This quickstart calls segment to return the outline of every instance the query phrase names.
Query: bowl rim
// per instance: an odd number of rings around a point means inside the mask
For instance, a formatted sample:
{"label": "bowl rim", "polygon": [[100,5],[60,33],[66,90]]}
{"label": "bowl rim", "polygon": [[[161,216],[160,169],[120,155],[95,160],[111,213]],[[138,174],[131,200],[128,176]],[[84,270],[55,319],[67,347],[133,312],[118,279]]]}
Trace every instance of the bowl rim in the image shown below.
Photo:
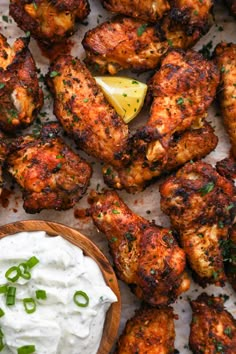
{"label": "bowl rim", "polygon": [[111,265],[106,257],[95,243],[76,229],[58,222],[43,220],[31,219],[33,220],[22,220],[0,226],[0,239],[7,236],[10,236],[17,233],[22,232],[44,231],[51,237],[59,235],[76,246],[82,249],[83,253],[96,261],[103,275],[105,281],[117,297],[118,301],[111,304],[110,308],[107,312],[103,329],[103,333],[97,354],[106,354],[110,353],[118,334],[121,314],[121,299],[119,287],[116,275]]}

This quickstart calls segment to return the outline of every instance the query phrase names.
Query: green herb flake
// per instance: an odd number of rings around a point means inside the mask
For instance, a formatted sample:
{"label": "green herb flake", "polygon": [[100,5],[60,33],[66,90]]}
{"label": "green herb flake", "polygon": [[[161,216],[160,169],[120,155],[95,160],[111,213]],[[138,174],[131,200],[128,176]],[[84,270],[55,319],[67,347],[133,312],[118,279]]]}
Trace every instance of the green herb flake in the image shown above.
{"label": "green herb flake", "polygon": [[202,197],[203,196],[204,196],[209,193],[213,190],[215,185],[213,181],[210,182],[206,184],[202,187],[199,190],[199,191]]}
{"label": "green herb flake", "polygon": [[87,98],[86,98],[82,100],[84,101],[82,102],[86,103],[90,100]]}
{"label": "green herb flake", "polygon": [[5,86],[5,84],[4,83],[0,83],[0,89],[4,88]]}
{"label": "green herb flake", "polygon": [[120,212],[118,210],[114,209],[112,211],[113,214],[120,214]]}
{"label": "green herb flake", "polygon": [[181,97],[179,98],[178,98],[176,102],[177,102],[178,105],[182,105],[184,103],[184,99]]}
{"label": "green herb flake", "polygon": [[3,14],[2,19],[3,21],[7,23],[9,22],[8,16],[4,15]]}
{"label": "green herb flake", "polygon": [[141,26],[137,28],[137,34],[139,37],[142,36],[142,35],[145,31],[148,25],[149,24],[142,24]]}
{"label": "green herb flake", "polygon": [[53,78],[60,75],[60,73],[56,71],[54,71],[50,72],[50,76],[49,74],[50,78]]}
{"label": "green herb flake", "polygon": [[230,338],[232,338],[232,328],[228,326],[224,329],[224,334],[228,336]]}

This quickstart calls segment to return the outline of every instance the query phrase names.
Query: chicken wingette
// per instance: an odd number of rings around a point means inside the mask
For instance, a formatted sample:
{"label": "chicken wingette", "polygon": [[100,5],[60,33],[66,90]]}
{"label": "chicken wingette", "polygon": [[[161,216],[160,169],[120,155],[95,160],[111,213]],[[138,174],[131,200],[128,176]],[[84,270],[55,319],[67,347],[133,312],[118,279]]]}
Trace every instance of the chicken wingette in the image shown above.
{"label": "chicken wingette", "polygon": [[209,164],[200,161],[193,163],[188,163],[174,175],[170,177],[160,186],[161,202],[161,210],[169,216],[173,228],[178,231],[180,238],[180,242],[186,254],[189,263],[194,273],[195,278],[202,287],[211,282],[218,286],[224,285],[226,278],[224,270],[223,257],[221,244],[228,239],[228,233],[233,221],[233,210],[230,208],[235,197],[235,188],[233,183],[225,178],[219,175],[215,169]]}
{"label": "chicken wingette", "polygon": [[196,300],[191,301],[191,305],[193,313],[189,341],[190,349],[197,354],[231,354],[235,353],[236,343],[236,321],[233,317],[224,307],[224,299],[221,297],[210,296],[203,292]]}
{"label": "chicken wingette", "polygon": [[48,45],[59,42],[71,35],[76,31],[76,23],[86,18],[90,11],[88,0],[10,0],[10,14],[14,19],[20,28],[26,32],[30,31],[30,34],[36,39],[46,45]]}
{"label": "chicken wingette", "polygon": [[154,69],[159,65],[162,55],[172,46],[186,49],[194,45],[200,37],[199,31],[197,30],[189,36],[186,32],[178,23],[177,25],[167,15],[159,25],[148,24],[144,21],[126,17],[116,17],[99,25],[95,28],[90,30],[86,33],[82,42],[84,48],[86,52],[86,57],[85,62],[95,71],[102,73],[108,72],[112,75],[123,69],[129,69],[139,72]]}
{"label": "chicken wingette", "polygon": [[127,322],[124,330],[118,341],[115,354],[138,354],[136,353],[145,354],[174,354],[174,349],[175,331],[174,322],[175,316],[171,307],[160,308],[162,309],[144,307],[136,311],[134,316],[130,319]]}
{"label": "chicken wingette", "polygon": [[192,50],[186,52],[176,49],[171,49],[166,55],[162,61],[160,69],[155,73],[150,82],[149,89],[153,97],[153,102],[151,107],[149,119],[145,127],[141,129],[141,136],[151,143],[149,143],[146,155],[149,161],[156,161],[166,157],[170,142],[174,133],[183,131],[190,127],[193,123],[198,121],[207,116],[207,110],[216,95],[216,90],[219,83],[219,72],[214,63],[203,58],[202,55]]}
{"label": "chicken wingette", "polygon": [[54,123],[46,125],[42,128],[41,135],[36,137],[32,135],[22,136],[13,141],[11,145],[9,154],[6,162],[8,170],[21,187],[23,191],[24,208],[27,213],[37,213],[44,209],[64,210],[73,207],[86,191],[91,177],[91,168],[89,164],[64,143],[64,142],[58,135],[58,123]]}
{"label": "chicken wingette", "polygon": [[5,141],[5,138],[2,132],[0,130],[0,196],[1,196],[3,185],[4,185],[2,172],[3,168],[3,166],[5,162],[7,155],[8,151],[8,147]]}
{"label": "chicken wingette", "polygon": [[204,35],[208,31],[213,21],[211,14],[214,2],[213,0],[170,0],[171,8],[171,17],[177,22],[181,23],[181,25],[185,27],[187,32],[191,33],[198,28]]}
{"label": "chicken wingette", "polygon": [[91,206],[89,210],[93,220],[98,229],[106,235],[117,273],[120,279],[129,284],[136,295],[141,299],[154,306],[159,305],[166,305],[176,300],[177,296],[189,288],[190,282],[185,270],[185,253],[178,245],[170,229],[160,227],[141,217],[132,212],[125,203],[121,200],[116,192],[110,191],[106,191],[102,194],[93,192],[90,197],[90,202]]}
{"label": "chicken wingette", "polygon": [[216,61],[221,73],[221,87],[219,91],[219,95],[221,111],[225,127],[229,135],[232,147],[232,151],[235,158],[236,158],[236,44],[222,42],[216,46],[215,53]]}
{"label": "chicken wingette", "polygon": [[43,105],[43,94],[38,82],[37,71],[34,60],[28,48],[29,40],[28,38],[20,38],[15,41],[12,47],[9,46],[5,37],[0,33],[0,128],[6,132],[13,133],[18,129],[30,125]]}
{"label": "chicken wingette", "polygon": [[118,115],[113,107],[108,103],[99,87],[89,71],[77,58],[68,55],[58,57],[55,62],[51,65],[47,78],[47,82],[54,97],[54,113],[67,133],[72,137],[80,148],[89,154],[96,157],[100,160],[110,163],[115,166],[121,165],[125,160],[127,156],[126,152],[128,140],[128,127]]}
{"label": "chicken wingette", "polygon": [[102,4],[106,9],[115,13],[121,14],[132,17],[142,19],[142,20],[155,23],[158,19],[163,17],[163,16],[170,8],[169,2],[166,0],[148,0],[144,1],[136,0],[101,0]]}

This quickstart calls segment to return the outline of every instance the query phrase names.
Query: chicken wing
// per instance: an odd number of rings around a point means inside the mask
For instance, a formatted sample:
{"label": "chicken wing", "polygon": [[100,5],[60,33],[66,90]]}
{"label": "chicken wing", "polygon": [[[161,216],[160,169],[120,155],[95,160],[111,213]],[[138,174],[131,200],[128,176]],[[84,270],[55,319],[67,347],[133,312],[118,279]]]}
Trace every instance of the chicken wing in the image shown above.
{"label": "chicken wing", "polygon": [[127,321],[125,328],[122,334],[119,338],[115,354],[170,354],[174,354],[174,345],[175,335],[174,320],[175,316],[171,307],[167,307],[162,309],[150,308],[142,308],[136,311],[134,316]]}
{"label": "chicken wing", "polygon": [[169,2],[166,0],[148,0],[144,1],[136,0],[101,0],[102,4],[106,9],[115,13],[121,14],[132,17],[142,19],[142,20],[155,23],[159,18],[162,18],[165,13],[170,9]]}
{"label": "chicken wing", "polygon": [[115,166],[121,165],[125,161],[128,138],[128,127],[118,115],[114,109],[107,101],[92,75],[80,61],[68,55],[69,56],[60,56],[51,66],[47,78],[48,85],[55,98],[54,105],[54,113],[67,133],[73,137],[75,141],[81,149],[103,161],[110,163]]}
{"label": "chicken wing", "polygon": [[25,127],[31,124],[43,104],[43,95],[37,77],[37,71],[34,60],[28,48],[29,40],[28,38],[21,38],[17,39],[11,48],[8,44],[6,38],[0,34],[0,126],[5,132],[13,133],[18,128]]}
{"label": "chicken wing", "polygon": [[191,305],[193,312],[189,342],[190,347],[193,353],[212,354],[231,354],[235,353],[236,343],[236,322],[232,315],[224,308],[223,298],[219,297],[210,296],[203,292],[196,300],[191,301]]}
{"label": "chicken wing", "polygon": [[211,14],[214,2],[213,0],[170,0],[171,6],[171,17],[177,22],[181,23],[186,29],[191,34],[196,28],[200,30],[204,35],[208,31],[213,21]]}
{"label": "chicken wing", "polygon": [[175,135],[170,144],[167,154],[166,162],[161,161],[151,162],[147,160],[146,155],[147,143],[139,140],[132,144],[132,160],[127,167],[120,169],[114,169],[111,165],[103,167],[103,175],[105,183],[111,188],[120,189],[125,189],[132,194],[142,190],[156,178],[173,170],[183,165],[187,162],[191,160],[201,159],[211,152],[216,147],[218,140],[211,126],[206,121],[202,126],[197,129],[193,127],[179,135]]}
{"label": "chicken wing", "polygon": [[219,72],[214,63],[203,58],[202,55],[192,50],[185,52],[177,49],[173,49],[168,51],[165,57],[162,61],[161,68],[154,75],[150,83],[149,88],[154,98],[151,108],[149,119],[145,127],[141,131],[142,136],[146,135],[145,139],[152,142],[149,143],[146,155],[149,161],[156,161],[166,157],[168,148],[172,137],[174,133],[183,131],[190,127],[193,123],[206,116],[208,108],[214,99],[219,81]]}
{"label": "chicken wing", "polygon": [[47,45],[59,42],[71,35],[76,31],[76,22],[81,21],[88,16],[90,9],[89,4],[87,0],[10,0],[10,14],[14,19],[20,28],[26,32],[29,31],[34,38]]}
{"label": "chicken wing", "polygon": [[223,176],[227,178],[232,180],[236,179],[236,162],[234,158],[233,157],[229,157],[217,162],[216,167],[217,171]]}
{"label": "chicken wing", "polygon": [[204,286],[208,283],[213,283],[218,286],[223,285],[226,279],[224,270],[221,243],[227,239],[229,228],[232,224],[233,220],[232,210],[230,207],[235,197],[235,188],[233,183],[225,178],[219,175],[213,167],[206,163],[200,161],[193,163],[188,163],[173,176],[169,178],[160,186],[161,202],[161,210],[170,217],[172,226],[179,232],[181,244],[186,253],[189,262],[200,285]]}
{"label": "chicken wing", "polygon": [[190,282],[185,271],[185,255],[182,249],[178,245],[170,229],[160,227],[133,213],[119,197],[117,193],[112,191],[106,191],[102,194],[93,193],[90,198],[90,213],[96,226],[100,231],[104,232],[108,240],[110,249],[119,278],[131,286],[132,289],[137,296],[152,305],[166,305],[176,300],[177,296],[189,288]]}
{"label": "chicken wing", "polygon": [[44,126],[40,137],[29,136],[19,137],[12,145],[11,150],[7,159],[7,169],[23,189],[24,209],[29,213],[37,213],[44,209],[64,210],[73,207],[86,191],[91,175],[91,166],[78,155],[73,152],[58,135],[58,124],[55,123]]}
{"label": "chicken wing", "polygon": [[5,142],[3,133],[0,130],[0,196],[1,196],[3,185],[4,181],[3,183],[2,169],[7,156],[8,151],[8,147],[6,143]]}
{"label": "chicken wing", "polygon": [[229,135],[232,147],[232,151],[235,158],[236,158],[236,44],[222,42],[217,45],[215,51],[216,61],[221,73],[221,87],[219,95],[221,110],[223,118],[224,124]]}
{"label": "chicken wing", "polygon": [[140,20],[126,17],[116,17],[111,20],[106,22],[87,32],[82,42],[82,44],[86,52],[86,57],[85,62],[96,71],[100,73],[104,73],[108,72],[112,75],[123,69],[130,69],[133,71],[144,71],[154,69],[157,67],[163,54],[172,46],[178,47],[186,49],[194,45],[201,35],[198,30],[188,36],[185,30],[178,24],[176,25],[167,15],[160,25],[152,25]]}

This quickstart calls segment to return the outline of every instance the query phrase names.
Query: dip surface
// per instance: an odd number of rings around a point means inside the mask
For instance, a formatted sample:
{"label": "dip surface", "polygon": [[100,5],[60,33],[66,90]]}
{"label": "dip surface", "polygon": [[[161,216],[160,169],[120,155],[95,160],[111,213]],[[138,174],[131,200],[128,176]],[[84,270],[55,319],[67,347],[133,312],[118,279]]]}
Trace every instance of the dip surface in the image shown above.
{"label": "dip surface", "polygon": [[[83,255],[82,250],[67,241],[60,236],[51,237],[41,232],[24,232],[2,238],[0,242],[0,285],[7,284],[16,288],[16,298],[15,305],[7,306],[5,294],[0,294],[0,307],[5,313],[0,319],[0,328],[4,336],[3,341],[5,346],[1,353],[17,353],[17,349],[23,346],[30,345],[35,345],[35,353],[42,354],[92,354],[97,352],[101,340],[106,313],[111,303],[117,301],[116,296],[106,284],[99,268],[93,259]],[[30,270],[31,279],[27,280],[21,277],[14,283],[7,280],[5,276],[6,271],[13,266],[17,266],[21,263],[25,262],[35,255],[40,262]],[[80,307],[74,302],[73,297],[76,291],[83,291],[89,298],[89,304],[85,307]],[[26,298],[33,298],[36,303],[35,313],[27,314],[22,300]],[[46,290],[47,299],[36,299],[36,290]],[[79,302],[83,302],[83,298],[78,298]]]}

